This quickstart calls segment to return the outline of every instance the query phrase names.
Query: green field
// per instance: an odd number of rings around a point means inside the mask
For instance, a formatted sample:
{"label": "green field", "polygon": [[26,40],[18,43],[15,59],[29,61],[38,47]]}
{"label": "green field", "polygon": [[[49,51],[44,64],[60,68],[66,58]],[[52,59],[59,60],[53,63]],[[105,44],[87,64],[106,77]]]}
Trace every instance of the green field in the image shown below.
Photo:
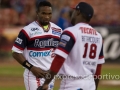
{"label": "green field", "polygon": [[[0,90],[25,90],[23,80],[23,70],[24,70],[21,65],[20,65],[16,62],[13,60],[12,61],[4,62],[0,62]],[[120,80],[116,80],[119,79],[120,75],[120,66],[116,64],[104,64],[103,66],[102,75],[107,75],[105,74],[112,76],[108,78],[111,79],[108,81],[111,82],[110,80],[114,80],[112,79],[119,81],[120,81]],[[120,82],[119,84],[115,82],[112,83],[114,84],[105,83],[104,80],[106,81],[107,78],[102,78],[102,80],[101,80],[99,85],[98,90],[120,90]],[[58,79],[55,84],[55,86],[54,90],[58,90],[60,81]],[[117,75],[117,77],[114,76]],[[113,75],[114,77],[114,78],[112,77]]]}

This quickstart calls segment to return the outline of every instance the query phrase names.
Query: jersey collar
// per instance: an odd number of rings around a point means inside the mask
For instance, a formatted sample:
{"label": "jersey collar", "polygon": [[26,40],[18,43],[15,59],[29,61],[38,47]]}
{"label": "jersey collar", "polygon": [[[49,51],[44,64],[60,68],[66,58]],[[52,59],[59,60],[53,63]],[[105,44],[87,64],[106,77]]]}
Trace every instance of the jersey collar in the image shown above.
{"label": "jersey collar", "polygon": [[35,21],[43,30],[44,32],[48,32],[50,28],[50,23],[48,24],[48,28],[46,29],[44,29],[42,25],[37,21]]}

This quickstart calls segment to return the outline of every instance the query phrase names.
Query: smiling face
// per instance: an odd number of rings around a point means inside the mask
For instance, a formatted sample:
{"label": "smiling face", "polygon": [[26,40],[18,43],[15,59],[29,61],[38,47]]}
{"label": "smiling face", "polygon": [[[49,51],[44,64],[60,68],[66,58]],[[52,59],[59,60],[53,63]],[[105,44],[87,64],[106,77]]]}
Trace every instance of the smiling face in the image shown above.
{"label": "smiling face", "polygon": [[39,6],[39,11],[37,12],[38,18],[38,22],[42,25],[48,25],[52,17],[52,8],[48,6],[41,6],[40,8]]}

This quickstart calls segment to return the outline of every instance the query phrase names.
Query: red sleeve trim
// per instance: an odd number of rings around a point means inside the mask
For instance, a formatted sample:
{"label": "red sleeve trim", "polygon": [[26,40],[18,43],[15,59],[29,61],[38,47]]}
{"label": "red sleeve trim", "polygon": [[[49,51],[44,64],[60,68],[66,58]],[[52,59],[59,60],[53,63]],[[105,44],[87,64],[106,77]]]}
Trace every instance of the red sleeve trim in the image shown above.
{"label": "red sleeve trim", "polygon": [[59,71],[65,60],[64,58],[58,55],[56,55],[56,57],[54,59],[50,68],[50,70],[56,73]]}
{"label": "red sleeve trim", "polygon": [[49,50],[53,50],[50,48],[27,48],[27,50],[34,50],[38,51]]}
{"label": "red sleeve trim", "polygon": [[12,45],[21,50],[23,50],[25,49],[18,46],[16,44]]}
{"label": "red sleeve trim", "polygon": [[46,35],[42,36],[39,36],[31,38],[30,40],[32,40],[40,38],[51,38],[60,39],[60,37],[51,35]]}
{"label": "red sleeve trim", "polygon": [[62,51],[67,54],[69,54],[69,52],[68,52],[62,48],[58,47],[57,49],[61,50]]}
{"label": "red sleeve trim", "polygon": [[103,57],[105,56],[101,56],[101,57],[98,58],[100,59],[105,58]]}

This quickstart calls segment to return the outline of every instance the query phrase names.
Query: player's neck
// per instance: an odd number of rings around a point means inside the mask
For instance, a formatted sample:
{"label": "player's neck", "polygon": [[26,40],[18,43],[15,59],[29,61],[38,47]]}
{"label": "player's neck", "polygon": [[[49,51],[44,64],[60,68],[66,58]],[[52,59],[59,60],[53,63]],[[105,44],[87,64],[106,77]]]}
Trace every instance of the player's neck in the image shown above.
{"label": "player's neck", "polygon": [[48,32],[50,27],[50,23],[46,25],[44,25],[40,24],[37,20],[36,22],[39,26],[43,28],[44,32]]}
{"label": "player's neck", "polygon": [[48,32],[49,30],[49,25],[46,25],[42,26],[42,27],[44,31],[44,32]]}

